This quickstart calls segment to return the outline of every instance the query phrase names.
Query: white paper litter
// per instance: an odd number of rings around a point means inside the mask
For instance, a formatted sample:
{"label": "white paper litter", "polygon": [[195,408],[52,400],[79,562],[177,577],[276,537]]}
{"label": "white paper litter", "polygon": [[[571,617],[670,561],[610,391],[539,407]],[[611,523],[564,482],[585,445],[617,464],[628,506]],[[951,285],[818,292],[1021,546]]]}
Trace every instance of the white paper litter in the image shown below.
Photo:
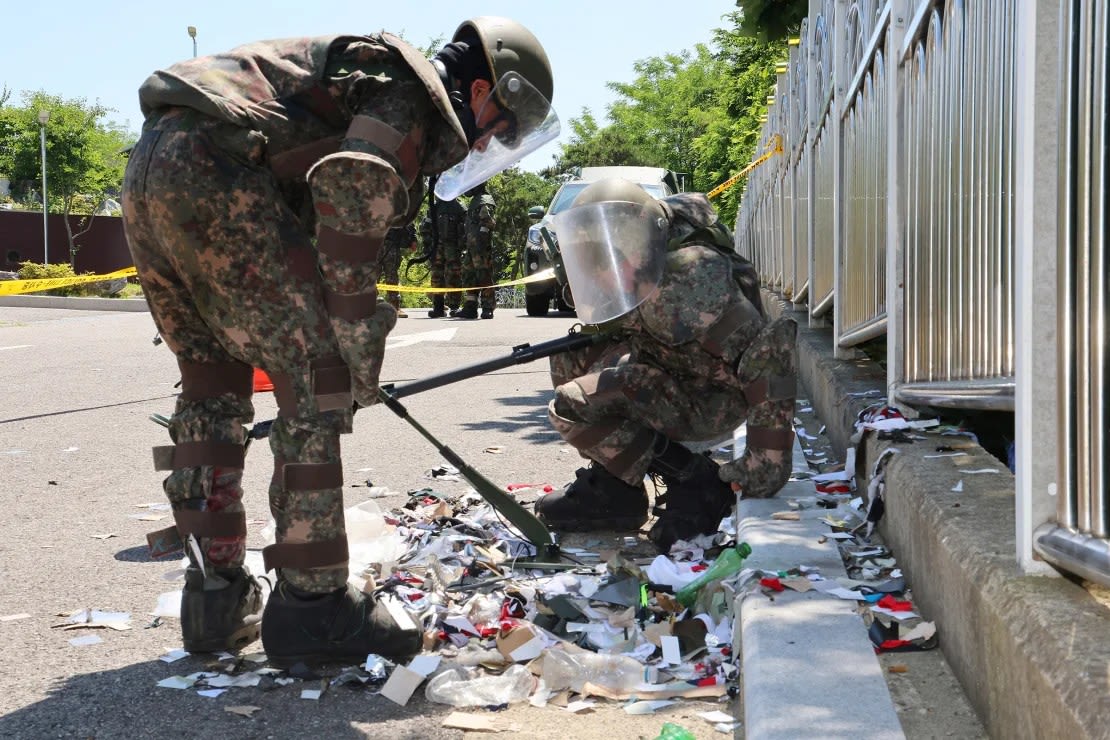
{"label": "white paper litter", "polygon": [[226,689],[202,689],[197,691],[198,695],[209,698],[216,698],[226,692]]}
{"label": "white paper litter", "polygon": [[153,616],[178,619],[180,618],[182,590],[160,593],[155,608],[149,613]]}
{"label": "white paper litter", "polygon": [[159,658],[162,662],[169,663],[175,662],[190,655],[191,654],[180,648],[175,648],[173,649],[169,649]]}
{"label": "white paper litter", "polygon": [[97,644],[103,641],[98,635],[86,635],[85,636],[74,638],[68,641],[70,645],[77,647],[88,646]]}
{"label": "white paper litter", "polygon": [[714,711],[701,712],[696,715],[710,723],[731,723],[736,722],[736,718],[729,714],[719,710],[712,710]]}
{"label": "white paper litter", "polygon": [[964,483],[961,478],[950,490],[952,492],[963,492],[964,488]]}
{"label": "white paper litter", "polygon": [[695,562],[677,563],[664,555],[659,555],[651,562],[645,570],[650,582],[670,586],[677,590],[696,580],[701,575],[691,569],[699,564]]}
{"label": "white paper litter", "polygon": [[628,704],[623,707],[624,712],[630,715],[641,715],[652,714],[660,709],[678,703],[673,700],[651,700],[649,701],[638,701]]}
{"label": "white paper litter", "polygon": [[196,683],[196,679],[188,676],[171,676],[156,683],[158,687],[177,689],[186,689],[190,688]]}

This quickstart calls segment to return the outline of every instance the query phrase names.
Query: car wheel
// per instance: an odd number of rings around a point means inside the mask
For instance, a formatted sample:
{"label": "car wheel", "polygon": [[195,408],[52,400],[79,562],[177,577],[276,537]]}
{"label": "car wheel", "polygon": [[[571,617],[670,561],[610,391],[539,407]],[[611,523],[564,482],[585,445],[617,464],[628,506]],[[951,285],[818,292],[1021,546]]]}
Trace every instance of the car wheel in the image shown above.
{"label": "car wheel", "polygon": [[563,286],[561,290],[556,293],[555,300],[555,307],[556,311],[570,313],[574,313],[575,309],[573,303],[573,299],[570,294],[570,290],[569,286]]}
{"label": "car wheel", "polygon": [[526,311],[529,316],[537,317],[546,316],[548,312],[550,303],[550,297],[546,294],[532,295],[534,294],[526,294],[525,298],[526,304]]}

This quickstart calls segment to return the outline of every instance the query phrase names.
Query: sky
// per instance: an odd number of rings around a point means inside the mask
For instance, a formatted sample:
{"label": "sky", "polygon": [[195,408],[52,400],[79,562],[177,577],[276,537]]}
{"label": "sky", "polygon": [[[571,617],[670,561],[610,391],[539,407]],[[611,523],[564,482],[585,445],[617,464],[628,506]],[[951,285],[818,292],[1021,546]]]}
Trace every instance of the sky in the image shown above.
{"label": "sky", "polygon": [[692,0],[682,3],[647,0],[631,3],[608,0],[516,1],[426,0],[419,2],[376,2],[372,0],[331,0],[327,2],[276,0],[195,0],[172,3],[126,0],[91,3],[86,0],[50,0],[20,3],[17,13],[4,13],[5,38],[0,47],[0,88],[8,87],[18,105],[20,91],[42,90],[68,99],[81,98],[116,109],[109,118],[137,132],[143,123],[137,99],[137,88],[151,72],[193,55],[193,45],[186,28],[195,25],[198,54],[221,52],[248,41],[306,35],[356,34],[388,29],[421,48],[437,37],[448,41],[461,20],[478,15],[503,15],[523,23],[541,40],[552,63],[555,82],[553,104],[563,124],[561,137],[525,158],[520,166],[533,172],[547,166],[570,135],[569,120],[588,108],[600,122],[615,96],[606,86],[607,82],[631,82],[635,61],[693,48],[696,43],[711,43],[713,29],[723,25],[722,16],[736,9],[733,0]]}

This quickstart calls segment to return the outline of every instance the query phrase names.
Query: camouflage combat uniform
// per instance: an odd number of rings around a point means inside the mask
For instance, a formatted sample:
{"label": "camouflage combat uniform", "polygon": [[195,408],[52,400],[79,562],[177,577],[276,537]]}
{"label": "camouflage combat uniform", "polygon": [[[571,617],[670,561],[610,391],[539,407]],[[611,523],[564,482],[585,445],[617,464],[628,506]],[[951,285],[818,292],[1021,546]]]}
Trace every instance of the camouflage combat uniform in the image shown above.
{"label": "camouflage combat uniform", "polygon": [[465,229],[466,237],[466,245],[464,281],[468,287],[484,287],[479,291],[467,291],[466,301],[477,301],[483,311],[492,311],[495,306],[496,297],[494,287],[488,287],[494,285],[492,242],[493,229],[495,225],[494,212],[495,203],[493,197],[483,191],[472,196],[467,209]]}
{"label": "camouflage combat uniform", "polygon": [[[416,249],[416,230],[411,222],[405,225],[392,228],[387,233],[384,241],[379,259],[380,281],[390,285],[400,285],[399,271],[403,255],[406,251],[410,253]],[[387,302],[396,310],[400,310],[401,298],[400,293],[396,291],[388,291]]]}
{"label": "camouflage combat uniform", "polygon": [[[795,324],[788,319],[768,324],[761,308],[757,274],[750,263],[732,252],[732,238],[704,195],[689,193],[669,197],[661,202],[670,225],[666,267],[657,291],[635,310],[600,327],[612,338],[587,349],[551,357],[551,374],[557,392],[549,407],[549,418],[564,440],[628,485],[639,486],[659,450],[652,448],[658,433],[670,440],[696,442],[728,438],[747,419],[749,447],[738,464],[745,470],[745,493],[755,496],[772,496],[785,482],[790,470],[791,423],[793,416],[793,353],[775,353],[774,348],[793,345]],[[775,381],[761,381],[770,369]]]}
{"label": "camouflage combat uniform", "polygon": [[[436,227],[433,234],[431,217],[426,217],[422,222],[420,235],[426,251],[435,240],[435,252],[430,264],[431,286],[439,288],[463,288],[462,262],[465,246],[465,226],[466,208],[456,199],[449,201],[438,200],[436,204]],[[444,293],[444,304],[451,309],[457,309],[462,301],[462,293],[458,291]]]}
{"label": "camouflage combat uniform", "polygon": [[386,336],[397,320],[393,308],[377,298],[378,252],[388,228],[411,218],[420,202],[424,176],[439,173],[467,155],[467,141],[439,77],[423,54],[393,35],[294,38],[248,44],[224,54],[185,61],[153,75],[139,89],[145,129],[128,162],[123,191],[124,222],[129,246],[157,327],[178,361],[183,383],[169,429],[174,446],[156,449],[156,468],[171,471],[163,484],[174,509],[178,535],[196,535],[210,564],[222,568],[242,563],[246,530],[241,495],[244,425],[252,420],[252,366],[271,374],[280,411],[269,438],[276,465],[268,494],[278,543],[266,549],[267,568],[276,567],[295,587],[320,592],[342,587],[348,577],[339,437],[352,429],[352,398],[362,405],[374,404]]}

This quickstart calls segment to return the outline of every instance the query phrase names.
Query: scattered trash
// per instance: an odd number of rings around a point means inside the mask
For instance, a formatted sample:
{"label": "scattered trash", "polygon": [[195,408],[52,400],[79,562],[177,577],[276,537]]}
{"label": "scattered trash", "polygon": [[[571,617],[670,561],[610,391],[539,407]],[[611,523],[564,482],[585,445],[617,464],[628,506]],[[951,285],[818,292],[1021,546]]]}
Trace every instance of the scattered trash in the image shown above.
{"label": "scattered trash", "polygon": [[447,728],[478,732],[501,732],[505,729],[497,725],[492,718],[480,715],[458,712],[452,712],[442,721],[441,726]]}
{"label": "scattered trash", "polygon": [[250,705],[241,705],[237,706],[225,706],[224,708],[225,712],[248,718],[252,717],[254,713],[260,711],[261,707]]}
{"label": "scattered trash", "polygon": [[118,535],[114,533],[104,533],[100,534],[95,534],[89,535],[93,538],[103,540],[118,537]]}
{"label": "scattered trash", "polygon": [[18,613],[4,616],[0,616],[0,622],[7,622],[20,620],[30,618],[32,615],[25,613]]}
{"label": "scattered trash", "polygon": [[458,668],[445,671],[434,677],[427,685],[424,696],[430,701],[452,705],[457,707],[507,704],[527,700],[535,686],[535,679],[527,668],[514,664],[500,675],[485,675],[472,668]]}
{"label": "scattered trash", "polygon": [[963,492],[964,488],[963,481],[961,478],[950,490],[952,492]]}
{"label": "scattered trash", "polygon": [[162,662],[171,663],[189,656],[191,654],[179,648],[169,650],[159,658]]}

